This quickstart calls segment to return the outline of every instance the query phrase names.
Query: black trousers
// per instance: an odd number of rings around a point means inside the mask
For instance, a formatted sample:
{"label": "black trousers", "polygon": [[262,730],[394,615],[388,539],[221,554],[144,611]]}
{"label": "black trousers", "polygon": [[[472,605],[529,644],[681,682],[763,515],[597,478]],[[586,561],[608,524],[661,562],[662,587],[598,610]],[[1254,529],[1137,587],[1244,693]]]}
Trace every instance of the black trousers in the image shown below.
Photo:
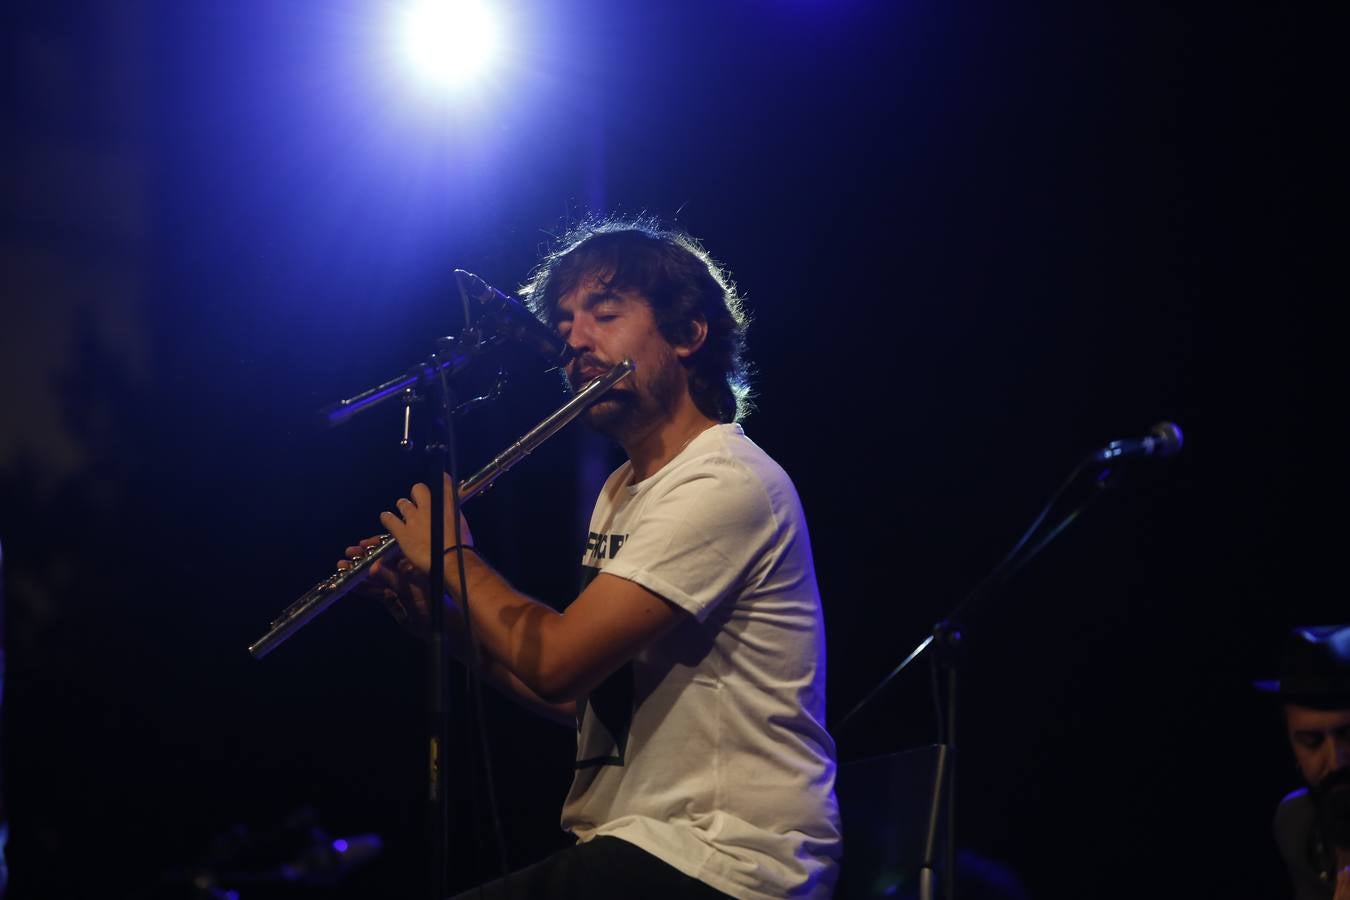
{"label": "black trousers", "polygon": [[618,838],[603,836],[556,853],[540,862],[502,878],[457,895],[453,900],[570,900],[712,900],[728,896],[701,882],[686,875],[638,847]]}

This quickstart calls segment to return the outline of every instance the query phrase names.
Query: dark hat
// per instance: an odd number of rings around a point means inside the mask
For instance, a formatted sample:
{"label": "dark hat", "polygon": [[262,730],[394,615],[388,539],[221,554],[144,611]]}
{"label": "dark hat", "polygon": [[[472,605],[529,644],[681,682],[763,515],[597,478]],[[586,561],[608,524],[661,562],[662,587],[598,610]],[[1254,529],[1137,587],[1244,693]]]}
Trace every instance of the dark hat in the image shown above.
{"label": "dark hat", "polygon": [[1350,625],[1299,626],[1291,630],[1284,644],[1278,680],[1257,681],[1253,684],[1261,691],[1277,694],[1284,700],[1318,706],[1350,706]]}

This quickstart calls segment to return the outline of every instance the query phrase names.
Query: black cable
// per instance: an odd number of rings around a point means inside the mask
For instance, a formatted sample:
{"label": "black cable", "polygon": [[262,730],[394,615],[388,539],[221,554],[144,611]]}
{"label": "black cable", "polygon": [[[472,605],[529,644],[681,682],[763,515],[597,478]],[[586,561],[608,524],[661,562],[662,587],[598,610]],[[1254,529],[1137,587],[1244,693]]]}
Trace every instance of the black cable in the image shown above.
{"label": "black cable", "polygon": [[[976,599],[1007,576],[1013,574],[1038,553],[1050,540],[1043,541],[1039,544],[1013,568],[1008,568],[1021,550],[1041,525],[1051,510],[1070,486],[1074,484],[1086,466],[1088,460],[1078,464],[1056,490],[1009,552],[965,597],[947,617],[947,621],[956,621],[958,616]],[[1052,530],[1051,539],[1067,525],[1067,521],[1061,523]],[[1070,521],[1085,507],[1079,507],[1071,516]]]}
{"label": "black cable", "polygon": [[[447,402],[446,431],[449,462],[451,509],[453,520],[453,544],[456,560],[466,644],[466,693],[471,698],[480,753],[482,754],[489,809],[496,844],[499,865],[504,876],[508,873],[508,862],[497,797],[482,696],[480,670],[482,663],[472,626],[461,522],[461,502],[459,494],[458,465],[454,432],[453,415],[448,413]],[[443,399],[450,397],[443,369],[440,375]],[[445,490],[443,485],[433,489]],[[437,602],[443,602],[443,598],[437,598]]]}
{"label": "black cable", "polygon": [[947,726],[945,711],[943,707],[940,678],[940,667],[937,654],[933,653],[929,655],[930,669],[931,696],[934,706],[937,744],[946,744],[946,730]]}
{"label": "black cable", "polygon": [[[1069,513],[1027,552],[1019,558],[1018,554],[1036,533],[1052,509],[1094,459],[1088,458],[1078,464],[1055,491],[1008,553],[957,605],[943,621],[955,623],[959,614],[996,585],[1006,580],[1022,568],[1036,556],[1085,510],[1091,501],[1091,497]],[[871,702],[889,683],[933,642],[935,635],[930,635],[890,672],[860,701],[832,726],[832,731],[838,731]],[[933,685],[939,737],[945,736],[946,720],[937,696],[939,690],[937,669],[935,667]],[[1099,489],[1109,486],[1109,469],[1104,469],[1093,486]]]}

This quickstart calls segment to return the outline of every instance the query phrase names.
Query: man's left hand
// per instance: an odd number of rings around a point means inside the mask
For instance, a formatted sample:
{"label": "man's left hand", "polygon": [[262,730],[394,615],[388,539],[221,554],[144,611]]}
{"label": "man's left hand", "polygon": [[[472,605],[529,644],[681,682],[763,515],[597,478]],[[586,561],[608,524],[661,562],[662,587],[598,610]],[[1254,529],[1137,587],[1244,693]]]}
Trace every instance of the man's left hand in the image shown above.
{"label": "man's left hand", "polygon": [[[421,482],[411,488],[410,497],[399,499],[396,504],[397,512],[387,511],[380,514],[380,522],[396,539],[404,555],[420,573],[426,574],[430,571],[431,563],[430,535],[431,493],[429,487]],[[454,522],[450,479],[445,479],[445,509],[444,550],[455,546]],[[473,538],[466,519],[460,514],[460,545],[473,547]]]}

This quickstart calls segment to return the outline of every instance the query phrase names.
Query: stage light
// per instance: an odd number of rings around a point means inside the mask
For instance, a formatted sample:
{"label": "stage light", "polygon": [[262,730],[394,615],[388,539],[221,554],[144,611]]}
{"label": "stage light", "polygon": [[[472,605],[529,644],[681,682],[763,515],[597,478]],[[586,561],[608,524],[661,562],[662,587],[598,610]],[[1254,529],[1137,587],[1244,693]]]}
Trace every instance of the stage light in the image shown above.
{"label": "stage light", "polygon": [[479,0],[422,0],[404,7],[398,20],[398,37],[404,57],[421,78],[433,86],[454,90],[470,85],[487,73],[497,54],[499,41],[498,25],[491,11]]}

